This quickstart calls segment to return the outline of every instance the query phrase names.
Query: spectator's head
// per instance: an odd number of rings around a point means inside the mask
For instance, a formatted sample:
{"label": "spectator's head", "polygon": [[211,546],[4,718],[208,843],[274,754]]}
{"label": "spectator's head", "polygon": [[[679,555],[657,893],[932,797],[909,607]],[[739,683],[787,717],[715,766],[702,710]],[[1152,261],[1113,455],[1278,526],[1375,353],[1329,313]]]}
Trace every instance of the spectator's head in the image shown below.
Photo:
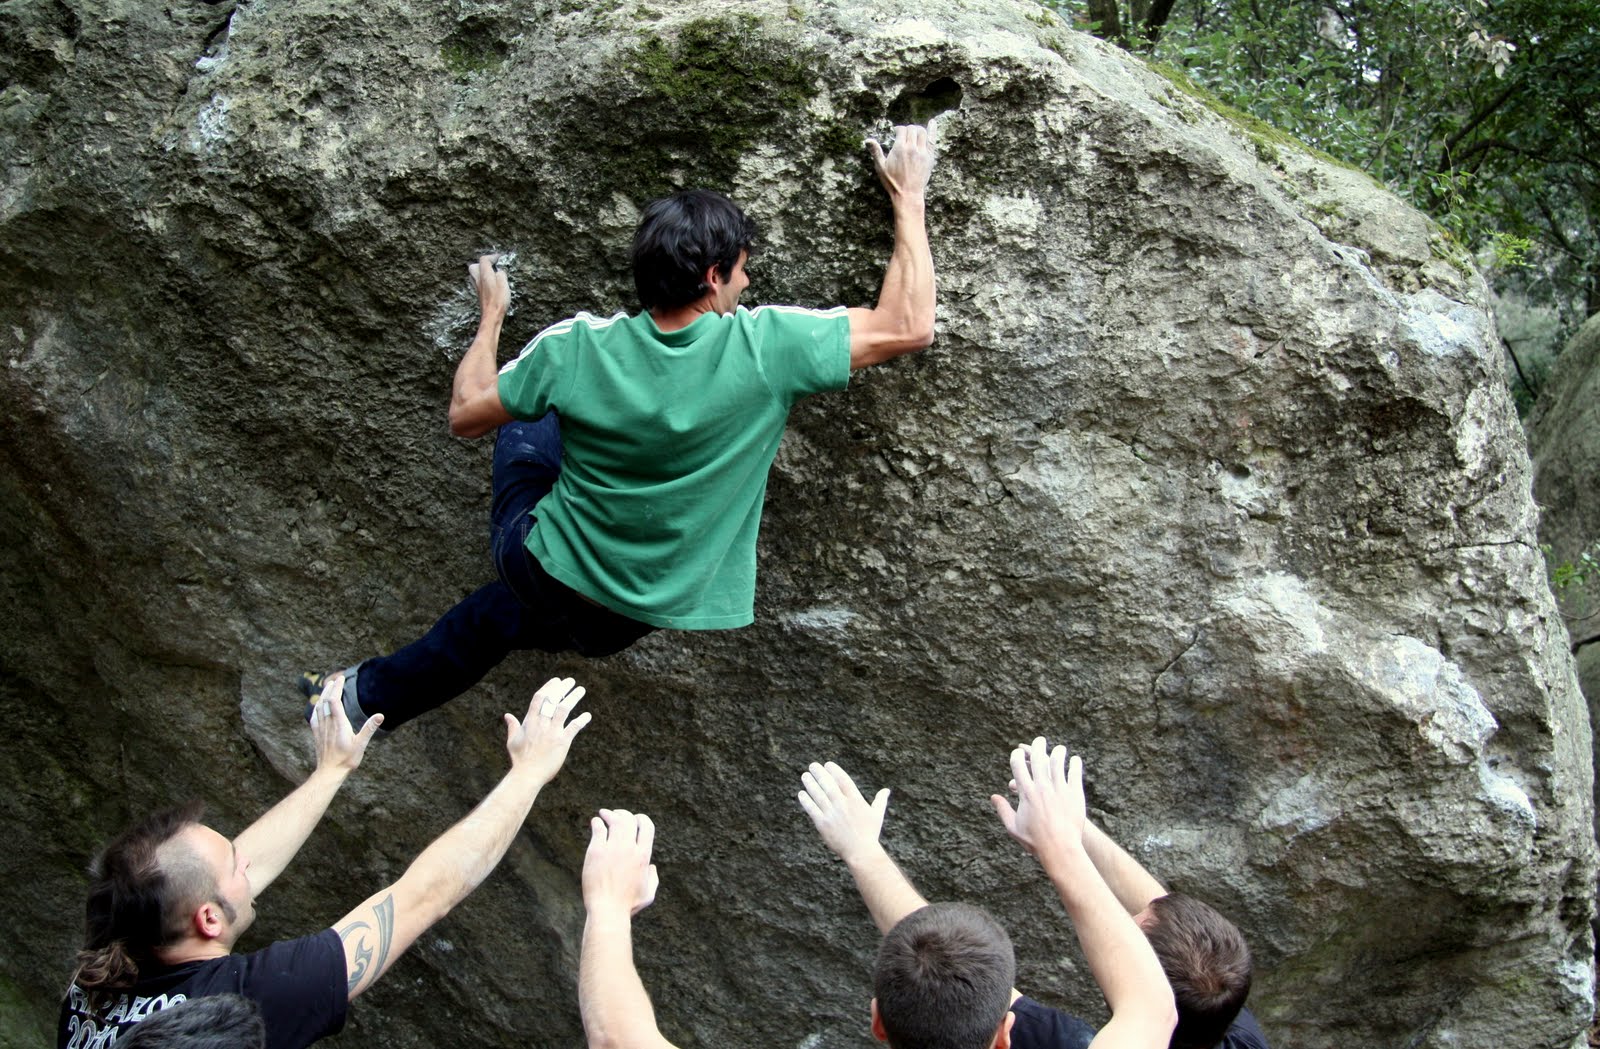
{"label": "spectator's head", "polygon": [[1172,987],[1179,1016],[1171,1041],[1172,1049],[1209,1049],[1220,1041],[1243,1005],[1250,987],[1252,971],[1251,954],[1238,927],[1209,906],[1183,893],[1173,893],[1154,899],[1138,919]]}
{"label": "spectator's head", "polygon": [[641,305],[647,310],[680,308],[713,294],[713,308],[719,313],[732,312],[747,281],[743,266],[756,238],[756,226],[729,198],[711,190],[695,189],[680,192],[651,202],[646,208],[635,235],[631,255],[634,278]]}
{"label": "spectator's head", "polygon": [[930,904],[904,918],[886,935],[879,952],[874,980],[873,1033],[894,1049],[1006,1049],[1012,1017],[1008,1010],[1015,974],[1014,952],[1007,933],[983,910],[966,904]]}
{"label": "spectator's head", "polygon": [[254,918],[252,890],[245,872],[248,865],[224,836],[198,822],[202,806],[192,803],[154,814],[124,831],[92,862],[86,912],[86,935],[74,981],[90,995],[128,988],[138,979],[139,967],[157,959],[158,953],[185,945],[216,943],[229,949]]}
{"label": "spectator's head", "polygon": [[192,999],[160,1010],[134,1026],[117,1041],[118,1049],[265,1049],[266,1033],[259,1007],[254,1001],[237,994],[222,994]]}

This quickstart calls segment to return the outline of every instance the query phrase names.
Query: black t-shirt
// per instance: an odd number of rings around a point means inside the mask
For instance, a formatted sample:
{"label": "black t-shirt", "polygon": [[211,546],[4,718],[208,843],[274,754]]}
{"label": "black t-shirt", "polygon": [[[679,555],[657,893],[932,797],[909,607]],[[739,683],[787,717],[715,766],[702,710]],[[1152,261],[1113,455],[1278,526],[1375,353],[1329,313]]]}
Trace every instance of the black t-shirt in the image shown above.
{"label": "black t-shirt", "polygon": [[1043,1004],[1025,995],[1016,999],[1009,1009],[1016,1016],[1011,1033],[1011,1049],[1086,1049],[1096,1033],[1096,1029],[1081,1019]]}
{"label": "black t-shirt", "polygon": [[[1096,1033],[1094,1028],[1080,1019],[1036,1001],[1024,995],[1012,1004],[1011,1011],[1017,1015],[1011,1033],[1011,1049],[1086,1049]],[[1242,1008],[1221,1041],[1217,1045],[1217,1049],[1268,1049],[1264,1034],[1248,1008]]]}
{"label": "black t-shirt", "polygon": [[300,1049],[343,1028],[348,1004],[344,948],[333,928],[308,937],[276,943],[261,951],[149,970],[133,989],[114,998],[98,1016],[89,1013],[87,995],[73,984],[61,1006],[56,1049],[110,1049],[121,1033],[153,1013],[186,1000],[215,994],[238,993],[259,1003],[266,1031],[268,1049]]}

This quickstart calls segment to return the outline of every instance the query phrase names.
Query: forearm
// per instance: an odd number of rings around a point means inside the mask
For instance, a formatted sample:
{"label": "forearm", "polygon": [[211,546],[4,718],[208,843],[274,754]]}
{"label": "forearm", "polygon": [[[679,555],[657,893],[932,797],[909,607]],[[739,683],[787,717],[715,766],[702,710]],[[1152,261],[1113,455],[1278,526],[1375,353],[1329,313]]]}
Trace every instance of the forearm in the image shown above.
{"label": "forearm", "polygon": [[1144,910],[1152,900],[1167,894],[1166,888],[1123,848],[1091,822],[1086,822],[1083,837],[1083,845],[1096,870],[1122,906],[1130,914],[1136,914]]}
{"label": "forearm", "polygon": [[1158,961],[1145,936],[1097,872],[1085,849],[1064,847],[1050,854],[1040,854],[1040,859],[1070,917],[1091,971],[1114,1014],[1160,1017],[1173,1011],[1173,995]]}
{"label": "forearm", "polygon": [[858,889],[878,929],[885,934],[905,917],[928,904],[880,845],[876,845],[864,855],[847,862]]}
{"label": "forearm", "polygon": [[903,193],[893,201],[895,223],[894,246],[875,310],[895,320],[906,338],[914,341],[924,336],[931,341],[934,322],[936,291],[932,256],[925,223],[925,200],[921,193]]}
{"label": "forearm", "polygon": [[656,1024],[652,1004],[634,965],[631,941],[631,918],[626,909],[614,906],[590,909],[584,929],[579,976],[580,1012],[590,1049],[638,1049],[645,1046],[662,1046],[665,1042]]}
{"label": "forearm", "polygon": [[308,779],[237,836],[233,843],[238,853],[249,861],[248,875],[253,891],[259,893],[266,889],[289,864],[321,818],[349,774],[349,770],[328,768],[318,766]]}
{"label": "forearm", "polygon": [[473,425],[467,418],[470,408],[489,392],[497,388],[498,376],[498,346],[501,330],[501,319],[485,315],[481,320],[477,333],[458,365],[453,382],[449,412],[452,429]]}
{"label": "forearm", "polygon": [[545,781],[527,770],[514,767],[472,812],[434,841],[415,859],[395,887],[399,911],[415,914],[421,931],[440,918],[474,890],[497,866],[522,826]]}

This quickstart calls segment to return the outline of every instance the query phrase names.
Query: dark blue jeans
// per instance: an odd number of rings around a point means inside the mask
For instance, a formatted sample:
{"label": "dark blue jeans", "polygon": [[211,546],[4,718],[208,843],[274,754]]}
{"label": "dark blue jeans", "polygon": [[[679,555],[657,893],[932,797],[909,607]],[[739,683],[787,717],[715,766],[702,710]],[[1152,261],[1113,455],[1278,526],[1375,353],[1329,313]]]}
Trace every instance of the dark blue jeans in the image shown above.
{"label": "dark blue jeans", "polygon": [[547,574],[525,547],[534,507],[552,489],[561,469],[561,442],[557,417],[552,411],[537,422],[513,422],[501,426],[496,436],[491,514],[491,552],[500,579],[479,588],[445,613],[423,637],[388,656],[369,659],[359,665],[355,683],[359,705],[367,715],[383,713],[386,731],[454,698],[475,684],[514,650],[573,651],[592,659],[620,652],[656,628],[594,604]]}

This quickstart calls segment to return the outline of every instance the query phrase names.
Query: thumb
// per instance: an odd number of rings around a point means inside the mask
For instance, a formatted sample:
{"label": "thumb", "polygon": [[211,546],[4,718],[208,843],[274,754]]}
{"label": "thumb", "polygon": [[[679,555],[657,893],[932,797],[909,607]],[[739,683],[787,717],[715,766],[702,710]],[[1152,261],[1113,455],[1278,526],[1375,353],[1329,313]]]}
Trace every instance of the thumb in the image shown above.
{"label": "thumb", "polygon": [[357,735],[357,741],[364,746],[375,734],[382,725],[384,720],[384,715],[380,713],[371,716]]}
{"label": "thumb", "polygon": [[996,794],[990,796],[991,803],[997,815],[1008,833],[1014,833],[1016,814],[1009,801],[1001,795]]}
{"label": "thumb", "polygon": [[876,138],[867,138],[867,146],[876,166],[880,169],[885,165],[885,155],[881,145]]}
{"label": "thumb", "polygon": [[881,789],[876,795],[871,806],[873,812],[879,816],[880,821],[886,810],[891,791],[888,787]]}
{"label": "thumb", "polygon": [[516,733],[521,726],[520,721],[512,714],[508,712],[502,715],[507,728],[507,746],[511,743]]}
{"label": "thumb", "polygon": [[632,913],[636,914],[651,905],[654,901],[659,888],[659,878],[656,865],[652,863],[646,869],[644,878],[640,887],[640,893],[635,902]]}

